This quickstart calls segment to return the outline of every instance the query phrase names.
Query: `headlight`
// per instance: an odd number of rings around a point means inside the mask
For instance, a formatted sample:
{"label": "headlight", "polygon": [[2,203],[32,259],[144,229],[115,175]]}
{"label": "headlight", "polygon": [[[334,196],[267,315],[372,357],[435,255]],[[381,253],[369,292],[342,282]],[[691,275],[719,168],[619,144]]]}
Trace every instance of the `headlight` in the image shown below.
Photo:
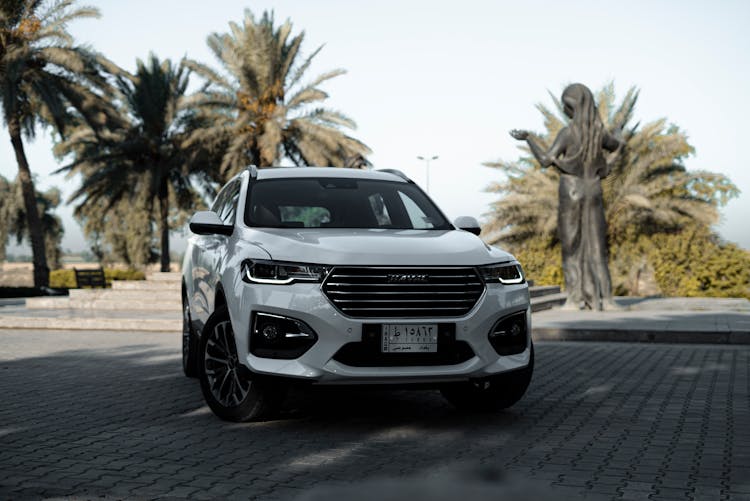
{"label": "headlight", "polygon": [[329,267],[311,264],[281,262],[257,260],[247,260],[242,263],[242,277],[244,281],[250,283],[273,284],[290,284],[296,282],[321,282],[327,275]]}
{"label": "headlight", "polygon": [[503,263],[499,264],[478,267],[486,283],[518,284],[523,283],[525,279],[521,265],[517,263]]}

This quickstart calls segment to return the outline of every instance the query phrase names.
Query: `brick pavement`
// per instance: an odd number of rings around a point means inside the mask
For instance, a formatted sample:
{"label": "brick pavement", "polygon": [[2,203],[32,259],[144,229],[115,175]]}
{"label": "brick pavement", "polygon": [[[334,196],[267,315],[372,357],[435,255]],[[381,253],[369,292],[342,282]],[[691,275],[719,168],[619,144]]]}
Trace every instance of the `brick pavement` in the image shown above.
{"label": "brick pavement", "polygon": [[[312,500],[351,496],[349,482],[369,481],[360,501],[381,493],[371,487],[378,478],[393,482],[449,497],[457,483],[477,492],[498,492],[509,483],[536,491],[538,500],[577,497],[612,499],[697,499],[750,500],[750,349],[741,346],[621,344],[613,343],[538,343],[536,372],[527,396],[510,411],[472,416],[456,412],[435,392],[333,390],[294,394],[281,418],[263,423],[231,424],[219,421],[204,407],[197,382],[181,377],[178,334],[35,331],[0,331],[0,499],[83,498],[293,499],[303,494]],[[488,479],[481,471],[506,472],[504,485]]]}

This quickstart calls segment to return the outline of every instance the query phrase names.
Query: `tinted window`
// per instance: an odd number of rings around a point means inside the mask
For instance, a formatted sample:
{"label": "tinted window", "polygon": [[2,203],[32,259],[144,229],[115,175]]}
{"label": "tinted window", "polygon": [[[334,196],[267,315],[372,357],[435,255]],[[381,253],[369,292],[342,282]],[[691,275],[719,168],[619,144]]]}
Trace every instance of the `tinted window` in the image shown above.
{"label": "tinted window", "polygon": [[226,200],[228,192],[228,185],[222,189],[214,200],[211,206],[210,210],[218,214],[220,214]]}
{"label": "tinted window", "polygon": [[330,222],[330,211],[324,207],[308,206],[296,206],[279,206],[280,219],[283,226],[304,227],[319,227],[323,224]]}
{"label": "tinted window", "polygon": [[225,224],[234,224],[236,217],[236,212],[237,204],[239,200],[241,184],[241,180],[235,180],[223,188],[212,205],[211,210],[214,211]]}
{"label": "tinted window", "polygon": [[392,224],[386,205],[381,193],[375,193],[368,197],[371,207],[376,218],[379,226],[386,226]]}
{"label": "tinted window", "polygon": [[432,219],[423,212],[416,202],[407,195],[399,190],[399,194],[409,217],[412,225],[415,229],[430,229],[434,227]]}
{"label": "tinted window", "polygon": [[237,207],[240,195],[241,182],[238,180],[232,188],[228,196],[228,198],[221,215],[221,219],[227,224],[233,224],[235,223]]}
{"label": "tinted window", "polygon": [[341,178],[299,178],[295,179],[275,179],[259,181],[252,183],[246,208],[245,220],[249,226],[264,227],[362,228],[423,229],[450,229],[450,225],[437,208],[415,185],[398,182]]}

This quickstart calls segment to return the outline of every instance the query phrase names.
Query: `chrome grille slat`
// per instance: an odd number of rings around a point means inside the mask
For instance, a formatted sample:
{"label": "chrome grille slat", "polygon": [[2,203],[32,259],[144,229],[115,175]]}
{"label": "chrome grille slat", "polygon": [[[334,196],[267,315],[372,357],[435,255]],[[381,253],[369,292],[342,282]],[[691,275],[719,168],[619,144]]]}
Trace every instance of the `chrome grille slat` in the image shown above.
{"label": "chrome grille slat", "polygon": [[[377,318],[398,317],[402,318],[453,317],[465,315],[471,310],[484,292],[484,285],[473,267],[383,267],[343,266],[334,268],[323,283],[323,291],[331,302],[342,312],[350,316],[362,318]],[[388,283],[389,275],[399,275],[403,281]]]}
{"label": "chrome grille slat", "polygon": [[[336,294],[349,296],[354,295],[406,295],[424,294],[424,291],[368,291],[364,292],[356,291],[337,291],[327,291],[327,294]],[[453,291],[447,292],[443,291],[439,292],[430,291],[430,294],[435,295],[475,295],[477,291]]]}
{"label": "chrome grille slat", "polygon": [[[346,307],[341,307],[342,311],[349,311],[353,310],[362,311],[386,311],[390,312],[395,311],[433,311],[433,308],[413,308],[391,307],[384,308],[380,307],[360,307],[356,308]],[[441,307],[440,310],[464,310],[464,307]]]}
{"label": "chrome grille slat", "polygon": [[329,286],[334,287],[342,286],[351,287],[365,287],[370,286],[385,287],[383,286],[392,287],[424,287],[447,286],[481,286],[481,282],[472,282],[470,283],[436,283],[424,284],[420,283],[416,284],[394,283],[361,283],[357,284],[337,283],[330,283]]}
{"label": "chrome grille slat", "polygon": [[337,303],[425,303],[444,302],[448,303],[463,302],[474,302],[476,299],[383,299],[385,300],[377,299],[351,299],[345,300],[337,299]]}
{"label": "chrome grille slat", "polygon": [[[365,278],[372,278],[387,279],[388,274],[370,275],[359,275],[353,274],[355,275],[343,274],[337,274],[336,276],[339,278],[358,278],[356,279]],[[445,278],[476,278],[476,275],[453,275]]]}

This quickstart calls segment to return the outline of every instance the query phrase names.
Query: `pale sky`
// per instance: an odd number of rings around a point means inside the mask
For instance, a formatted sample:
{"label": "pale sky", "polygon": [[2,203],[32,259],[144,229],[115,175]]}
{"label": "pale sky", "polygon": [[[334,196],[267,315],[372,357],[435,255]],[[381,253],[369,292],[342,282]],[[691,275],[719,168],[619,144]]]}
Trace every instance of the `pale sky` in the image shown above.
{"label": "pale sky", "polygon": [[[90,0],[84,3],[100,7],[102,19],[78,21],[69,27],[77,40],[91,45],[127,69],[134,70],[136,58],[147,58],[149,51],[178,60],[185,55],[215,65],[204,42],[208,33],[227,30],[228,21],[240,21],[247,6],[259,16],[264,9],[274,9],[278,23],[290,17],[296,31],[306,31],[305,54],[325,43],[308,77],[336,68],[345,68],[349,73],[326,84],[329,107],[343,111],[359,124],[355,136],[371,146],[374,168],[400,168],[424,187],[426,166],[415,157],[439,155],[430,168],[430,194],[450,217],[485,214],[494,196],[482,190],[500,174],[481,165],[485,161],[518,158],[517,143],[507,134],[512,127],[542,131],[543,121],[534,104],[549,103],[548,90],[558,95],[566,84],[579,81],[596,90],[613,79],[620,97],[633,84],[642,90],[635,117],[643,123],[665,117],[685,130],[697,153],[685,162],[689,169],[704,169],[728,175],[743,193],[723,209],[723,222],[717,227],[722,237],[750,249],[750,233],[746,220],[750,213],[750,168],[744,164],[745,146],[750,139],[750,1],[641,1],[619,2],[581,1],[399,1],[303,0],[238,2],[226,0]],[[39,188],[60,187],[66,196],[74,190],[78,182],[49,174],[57,168],[48,134],[41,134],[26,150]],[[71,206],[58,209],[65,226],[64,248],[77,251],[87,248],[79,227],[73,219]],[[0,175],[13,179],[18,171],[5,127],[0,145]],[[176,236],[175,251],[185,247]]]}

